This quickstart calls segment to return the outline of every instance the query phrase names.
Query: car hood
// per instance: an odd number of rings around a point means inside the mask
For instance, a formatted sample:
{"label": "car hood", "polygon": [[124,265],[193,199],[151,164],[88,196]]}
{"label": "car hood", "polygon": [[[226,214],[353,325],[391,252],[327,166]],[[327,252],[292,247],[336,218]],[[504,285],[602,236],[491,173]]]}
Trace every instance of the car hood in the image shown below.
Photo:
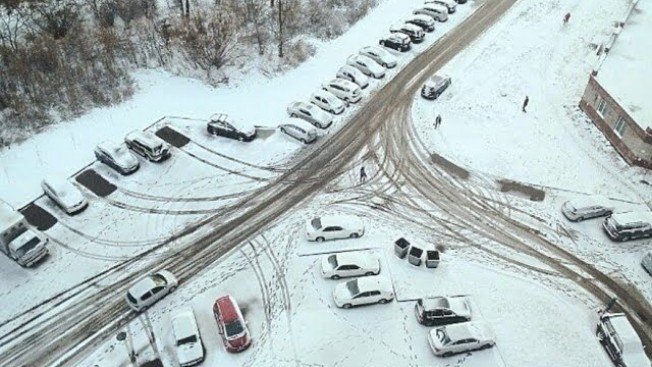
{"label": "car hood", "polygon": [[464,298],[460,297],[452,297],[448,299],[449,304],[452,311],[461,316],[464,316],[469,317],[470,315],[470,310],[467,302]]}
{"label": "car hood", "polygon": [[346,287],[346,282],[345,282],[338,284],[334,289],[333,294],[334,298],[339,301],[346,301],[351,299],[351,295]]}
{"label": "car hood", "polygon": [[114,156],[114,158],[117,164],[123,167],[128,168],[132,167],[138,164],[139,164],[137,158],[128,152],[124,152],[124,153]]}
{"label": "car hood", "polygon": [[200,342],[196,342],[194,343],[188,343],[177,346],[176,350],[178,361],[181,365],[201,359],[204,355],[203,348]]}

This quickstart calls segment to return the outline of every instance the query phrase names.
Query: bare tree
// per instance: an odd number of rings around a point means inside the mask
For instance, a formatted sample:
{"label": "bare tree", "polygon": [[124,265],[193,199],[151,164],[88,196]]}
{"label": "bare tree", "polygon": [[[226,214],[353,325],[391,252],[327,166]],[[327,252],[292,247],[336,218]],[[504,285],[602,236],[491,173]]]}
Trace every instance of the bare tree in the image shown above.
{"label": "bare tree", "polygon": [[80,24],[81,20],[80,11],[80,5],[75,0],[56,0],[52,1],[41,1],[28,4],[31,11],[31,21],[30,25],[37,31],[48,33],[56,40],[65,37],[71,29]]}
{"label": "bare tree", "polygon": [[245,20],[253,25],[254,32],[255,36],[258,47],[259,54],[263,56],[265,48],[264,43],[265,42],[264,27],[263,27],[265,19],[265,7],[262,0],[244,0]]}
{"label": "bare tree", "polygon": [[0,45],[9,48],[13,50],[17,50],[19,45],[19,41],[23,33],[25,26],[25,19],[21,14],[20,9],[11,8],[7,8],[3,5],[0,5]]}

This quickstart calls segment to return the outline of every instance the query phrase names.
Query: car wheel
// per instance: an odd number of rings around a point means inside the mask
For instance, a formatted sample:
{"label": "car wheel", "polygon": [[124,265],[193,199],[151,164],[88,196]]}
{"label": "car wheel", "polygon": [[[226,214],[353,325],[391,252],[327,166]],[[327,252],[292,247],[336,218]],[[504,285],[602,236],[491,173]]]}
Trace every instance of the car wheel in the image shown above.
{"label": "car wheel", "polygon": [[238,141],[243,142],[244,140],[243,136],[238,136]]}
{"label": "car wheel", "polygon": [[389,302],[387,299],[381,299],[377,302],[380,304],[385,304]]}
{"label": "car wheel", "polygon": [[373,272],[372,272],[366,272],[365,275],[368,276],[372,276],[377,274]]}
{"label": "car wheel", "polygon": [[174,292],[175,291],[177,287],[176,286],[172,286],[170,289],[170,293]]}
{"label": "car wheel", "polygon": [[383,63],[382,66],[386,68],[388,68],[388,64],[387,63]]}
{"label": "car wheel", "polygon": [[352,305],[348,303],[347,303],[342,306],[342,307],[346,309],[348,309],[352,307]]}
{"label": "car wheel", "polygon": [[298,116],[294,113],[291,113],[290,116],[291,117],[295,118],[296,117]]}
{"label": "car wheel", "polygon": [[441,355],[444,357],[449,357],[453,355],[453,353],[451,352],[447,352]]}
{"label": "car wheel", "polygon": [[333,280],[339,280],[341,277],[338,275],[332,275],[331,278]]}
{"label": "car wheel", "polygon": [[305,139],[301,138],[300,140],[303,144],[307,144],[307,141]]}
{"label": "car wheel", "polygon": [[582,216],[578,216],[580,217],[577,217],[576,221],[579,222],[584,220],[585,218]]}
{"label": "car wheel", "polygon": [[353,238],[358,238],[359,236],[359,234],[357,233],[353,233],[348,237]]}
{"label": "car wheel", "polygon": [[318,242],[324,242],[325,240],[325,238],[320,236],[321,237],[317,237],[316,240]]}

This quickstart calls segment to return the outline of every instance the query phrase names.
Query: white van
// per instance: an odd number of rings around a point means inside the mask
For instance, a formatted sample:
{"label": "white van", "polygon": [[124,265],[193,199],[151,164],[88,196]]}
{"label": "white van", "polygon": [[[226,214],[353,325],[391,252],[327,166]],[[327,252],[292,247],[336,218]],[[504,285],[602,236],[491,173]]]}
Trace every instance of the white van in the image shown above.
{"label": "white van", "polygon": [[650,362],[645,353],[643,345],[638,335],[624,313],[616,313],[614,314],[605,314],[601,316],[597,326],[597,334],[598,338],[610,357],[617,366],[634,367],[650,367]]}
{"label": "white van", "polygon": [[606,218],[603,223],[603,228],[610,238],[617,241],[626,241],[641,238],[652,237],[652,212],[626,212],[624,213],[615,213]]}

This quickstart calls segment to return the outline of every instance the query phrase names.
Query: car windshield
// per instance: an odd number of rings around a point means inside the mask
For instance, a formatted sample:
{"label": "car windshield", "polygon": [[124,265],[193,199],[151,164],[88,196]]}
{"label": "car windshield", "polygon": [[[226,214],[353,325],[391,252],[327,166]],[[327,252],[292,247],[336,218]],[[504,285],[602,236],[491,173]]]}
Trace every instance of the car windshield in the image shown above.
{"label": "car windshield", "polygon": [[315,229],[320,229],[322,226],[320,218],[315,218],[311,220],[311,226]]}
{"label": "car windshield", "polygon": [[438,338],[443,345],[449,344],[451,341],[451,340],[445,331],[445,329],[438,329],[436,332],[436,334]]}
{"label": "car windshield", "polygon": [[23,256],[34,248],[40,241],[41,240],[37,237],[33,237],[32,239],[19,248],[16,252],[16,253],[18,257],[22,257]]}
{"label": "car windshield", "polygon": [[132,293],[127,293],[127,297],[130,303],[135,304],[137,303],[136,299],[130,294]]}
{"label": "car windshield", "polygon": [[227,336],[232,336],[236,335],[241,334],[244,330],[243,326],[239,320],[235,320],[231,322],[226,324],[225,323],[225,327]]}
{"label": "car windshield", "polygon": [[165,286],[167,283],[164,277],[159,274],[155,274],[151,276],[151,278],[157,286]]}
{"label": "car windshield", "polygon": [[359,287],[358,286],[358,282],[355,280],[354,280],[346,283],[346,286],[351,295],[354,296],[360,293]]}
{"label": "car windshield", "polygon": [[338,264],[337,260],[337,256],[335,255],[330,255],[328,258],[328,262],[332,267],[333,269],[337,268]]}
{"label": "car windshield", "polygon": [[197,337],[194,335],[190,335],[192,336],[188,336],[177,341],[177,345],[179,346],[184,344],[195,343],[197,342]]}

